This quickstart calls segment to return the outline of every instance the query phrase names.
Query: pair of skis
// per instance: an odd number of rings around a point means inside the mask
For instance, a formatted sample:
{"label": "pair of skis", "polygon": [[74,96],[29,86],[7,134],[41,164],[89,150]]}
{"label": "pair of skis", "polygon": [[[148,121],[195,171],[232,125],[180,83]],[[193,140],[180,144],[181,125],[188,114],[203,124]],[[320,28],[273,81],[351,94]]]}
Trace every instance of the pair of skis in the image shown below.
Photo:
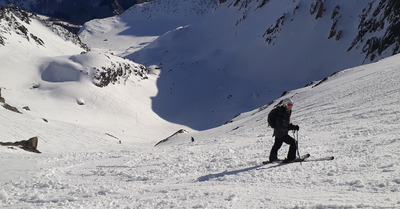
{"label": "pair of skis", "polygon": [[319,161],[329,161],[334,159],[334,156],[320,158],[310,159],[308,158],[312,155],[308,154],[305,154],[307,155],[304,155],[299,158],[297,158],[293,160],[285,160],[267,161],[263,161],[262,164],[264,165],[277,163],[278,164],[292,163],[301,162]]}
{"label": "pair of skis", "polygon": [[281,164],[291,163],[300,162],[301,164],[301,162],[320,161],[327,161],[334,160],[334,156],[318,158],[309,159],[309,158],[311,155],[310,154],[306,154],[302,156],[301,157],[299,152],[298,145],[298,130],[293,130],[293,137],[295,140],[296,144],[297,156],[298,156],[296,159],[292,160],[286,160],[288,159],[283,160],[267,161],[263,161],[262,164],[264,165],[276,163]]}

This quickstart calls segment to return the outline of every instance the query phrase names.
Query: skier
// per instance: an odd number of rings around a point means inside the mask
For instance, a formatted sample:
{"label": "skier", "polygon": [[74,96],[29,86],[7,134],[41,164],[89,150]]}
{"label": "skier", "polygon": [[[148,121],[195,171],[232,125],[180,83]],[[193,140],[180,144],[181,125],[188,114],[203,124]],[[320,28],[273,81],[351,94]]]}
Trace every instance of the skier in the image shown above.
{"label": "skier", "polygon": [[297,147],[295,139],[288,135],[288,130],[299,130],[299,125],[294,125],[290,123],[290,118],[292,110],[293,104],[292,99],[287,98],[282,101],[282,105],[275,108],[276,110],[274,115],[271,120],[272,120],[274,131],[275,141],[270,153],[269,160],[271,161],[275,161],[279,160],[277,156],[278,155],[278,151],[281,147],[284,142],[290,145],[289,150],[287,157],[287,161],[296,160],[296,153]]}

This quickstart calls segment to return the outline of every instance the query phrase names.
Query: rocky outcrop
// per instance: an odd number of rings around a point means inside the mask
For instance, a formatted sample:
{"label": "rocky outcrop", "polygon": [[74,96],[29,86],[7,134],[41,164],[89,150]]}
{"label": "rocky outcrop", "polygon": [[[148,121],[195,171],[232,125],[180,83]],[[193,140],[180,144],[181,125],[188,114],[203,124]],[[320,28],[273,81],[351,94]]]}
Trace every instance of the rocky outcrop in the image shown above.
{"label": "rocky outcrop", "polygon": [[121,62],[123,63],[119,62],[115,63],[116,62],[111,62],[111,66],[107,67],[103,67],[100,69],[95,69],[96,71],[94,75],[93,82],[96,86],[100,87],[104,87],[110,85],[108,84],[124,83],[127,81],[130,76],[137,76],[142,78],[140,79],[147,79],[148,70],[145,66],[137,64],[136,65],[126,62],[127,63]]}
{"label": "rocky outcrop", "polygon": [[340,7],[341,6],[337,5],[334,10],[332,14],[331,18],[333,22],[328,39],[335,37],[336,42],[337,41],[340,40],[341,36],[343,31],[338,29],[337,26],[337,25],[339,21],[341,16],[339,15]]}
{"label": "rocky outcrop", "polygon": [[324,1],[322,0],[317,0],[316,2],[312,2],[310,8],[310,15],[315,15],[315,19],[321,18],[323,14],[324,10]]}
{"label": "rocky outcrop", "polygon": [[17,109],[19,108],[17,108],[6,103],[5,102],[2,106],[6,109],[16,113],[23,114]]}
{"label": "rocky outcrop", "polygon": [[15,146],[27,151],[37,153],[42,153],[38,150],[37,149],[38,141],[38,137],[33,137],[28,140],[19,141],[15,142],[0,142],[0,145],[5,146]]}
{"label": "rocky outcrop", "polygon": [[285,15],[282,15],[276,22],[276,24],[267,29],[263,36],[264,37],[267,44],[271,44],[274,45],[274,41],[277,37],[279,33],[281,30],[281,28],[284,24],[285,19]]}

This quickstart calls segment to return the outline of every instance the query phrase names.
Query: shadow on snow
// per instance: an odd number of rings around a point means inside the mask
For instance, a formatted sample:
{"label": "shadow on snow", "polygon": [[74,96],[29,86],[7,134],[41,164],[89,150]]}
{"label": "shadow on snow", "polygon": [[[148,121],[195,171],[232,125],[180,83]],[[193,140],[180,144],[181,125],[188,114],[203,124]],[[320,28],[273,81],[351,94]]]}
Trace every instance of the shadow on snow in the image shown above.
{"label": "shadow on snow", "polygon": [[210,174],[203,176],[199,177],[197,180],[200,182],[208,181],[214,179],[230,175],[236,175],[240,173],[247,172],[253,170],[269,169],[282,166],[288,164],[283,163],[280,163],[273,166],[267,167],[263,167],[267,165],[257,165],[252,167],[236,170],[230,171],[226,171],[219,173],[214,174]]}

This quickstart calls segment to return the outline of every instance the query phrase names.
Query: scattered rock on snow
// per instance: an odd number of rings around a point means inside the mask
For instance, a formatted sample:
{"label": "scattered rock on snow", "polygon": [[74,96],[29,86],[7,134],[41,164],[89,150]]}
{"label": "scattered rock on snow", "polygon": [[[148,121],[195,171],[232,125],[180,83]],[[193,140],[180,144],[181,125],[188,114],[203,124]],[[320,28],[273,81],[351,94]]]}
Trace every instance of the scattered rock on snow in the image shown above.
{"label": "scattered rock on snow", "polygon": [[5,102],[2,106],[6,109],[14,112],[22,114],[17,108],[6,103]]}
{"label": "scattered rock on snow", "polygon": [[5,103],[5,99],[1,96],[1,87],[0,90],[0,101],[1,103]]}
{"label": "scattered rock on snow", "polygon": [[77,98],[79,99],[76,99],[77,104],[80,105],[84,105],[85,103],[83,99],[81,98]]}
{"label": "scattered rock on snow", "polygon": [[[180,134],[187,133],[189,132],[183,129],[180,129],[180,130],[176,132],[170,136],[162,140],[155,145],[156,146],[160,144],[161,143],[163,143]],[[190,140],[193,142],[194,142],[194,138],[192,136]]]}

